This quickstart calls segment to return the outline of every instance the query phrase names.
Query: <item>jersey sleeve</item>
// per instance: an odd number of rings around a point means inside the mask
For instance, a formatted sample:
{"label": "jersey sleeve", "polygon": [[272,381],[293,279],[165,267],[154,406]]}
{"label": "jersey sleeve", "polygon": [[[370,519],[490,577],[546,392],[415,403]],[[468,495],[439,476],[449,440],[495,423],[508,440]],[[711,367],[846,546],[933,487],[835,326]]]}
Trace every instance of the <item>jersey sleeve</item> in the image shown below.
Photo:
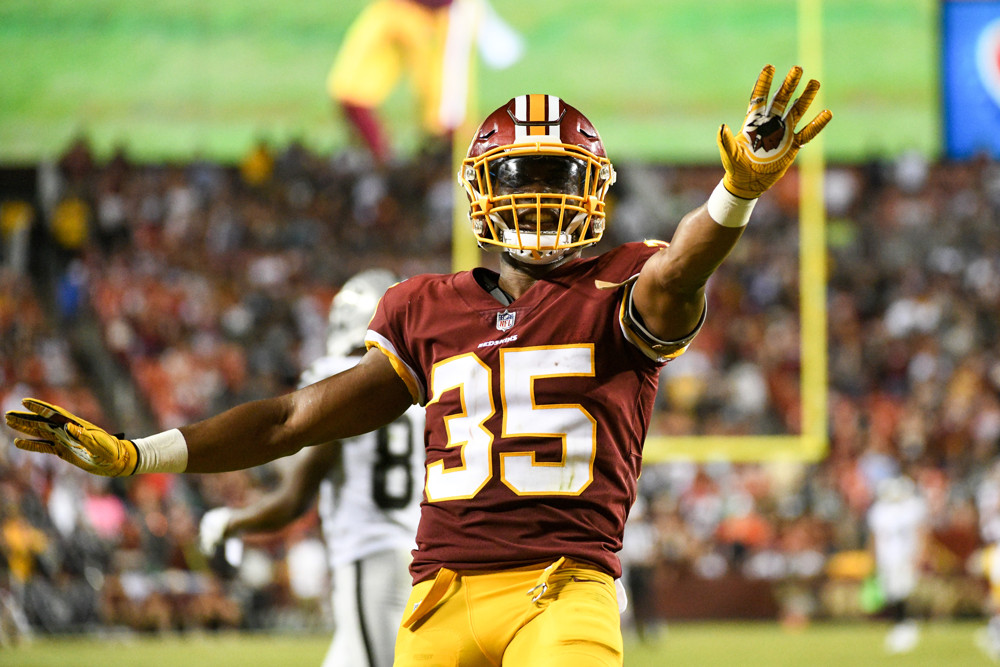
{"label": "jersey sleeve", "polygon": [[640,351],[645,357],[659,364],[663,364],[683,354],[701,329],[705,321],[707,312],[707,299],[699,321],[692,331],[682,338],[670,341],[660,339],[649,331],[635,307],[633,300],[634,287],[639,275],[639,270],[651,256],[670,244],[657,240],[626,243],[618,249],[631,258],[630,273],[625,274],[629,278],[612,283],[601,281],[598,287],[602,289],[623,289],[618,311],[618,323],[627,341]]}
{"label": "jersey sleeve", "polygon": [[408,295],[408,280],[389,288],[379,303],[365,337],[365,345],[367,349],[376,348],[386,355],[396,372],[407,386],[413,402],[422,405],[426,402],[425,384],[421,375],[418,371],[419,366],[407,351],[406,322]]}
{"label": "jersey sleeve", "polygon": [[659,363],[665,363],[683,354],[701,329],[705,321],[707,313],[707,300],[698,323],[690,333],[682,338],[672,341],[668,341],[658,338],[647,329],[633,303],[633,289],[639,274],[635,274],[624,285],[624,293],[619,314],[619,322],[625,337],[647,357]]}

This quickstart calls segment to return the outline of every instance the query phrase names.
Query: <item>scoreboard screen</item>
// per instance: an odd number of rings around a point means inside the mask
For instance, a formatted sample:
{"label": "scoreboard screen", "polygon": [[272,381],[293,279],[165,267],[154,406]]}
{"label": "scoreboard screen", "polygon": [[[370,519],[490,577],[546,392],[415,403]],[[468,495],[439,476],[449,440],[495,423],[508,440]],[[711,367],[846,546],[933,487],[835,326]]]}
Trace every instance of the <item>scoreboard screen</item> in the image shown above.
{"label": "scoreboard screen", "polygon": [[981,153],[1000,158],[1000,1],[972,1],[948,0],[942,3],[941,26],[942,61],[941,76],[945,153],[950,159],[967,159]]}

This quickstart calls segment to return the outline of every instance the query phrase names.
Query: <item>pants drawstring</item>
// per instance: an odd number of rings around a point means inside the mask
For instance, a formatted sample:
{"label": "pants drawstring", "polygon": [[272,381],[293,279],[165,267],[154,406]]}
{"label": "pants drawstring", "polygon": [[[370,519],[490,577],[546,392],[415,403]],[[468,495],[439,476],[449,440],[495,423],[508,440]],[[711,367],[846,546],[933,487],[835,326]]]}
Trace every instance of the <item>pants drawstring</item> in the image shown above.
{"label": "pants drawstring", "polygon": [[441,568],[435,576],[434,582],[422,599],[415,603],[413,607],[405,617],[402,623],[403,628],[411,629],[415,623],[428,615],[441,600],[457,577],[457,573],[447,568]]}
{"label": "pants drawstring", "polygon": [[536,604],[547,593],[548,587],[548,581],[551,575],[565,563],[567,557],[561,557],[545,568],[540,575],[535,585],[526,594],[533,596],[531,601]]}

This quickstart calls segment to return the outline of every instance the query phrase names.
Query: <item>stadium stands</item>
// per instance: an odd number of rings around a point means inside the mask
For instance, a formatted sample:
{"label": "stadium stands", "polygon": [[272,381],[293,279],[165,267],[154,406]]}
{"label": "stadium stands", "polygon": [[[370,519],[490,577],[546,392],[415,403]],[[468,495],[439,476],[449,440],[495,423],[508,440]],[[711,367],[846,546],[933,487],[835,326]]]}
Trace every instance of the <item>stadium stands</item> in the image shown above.
{"label": "stadium stands", "polygon": [[[964,566],[980,542],[975,494],[1000,445],[1000,352],[996,349],[1000,287],[1000,166],[988,160],[930,165],[907,155],[896,162],[831,168],[828,174],[830,453],[820,464],[648,463],[640,482],[655,555],[652,572],[662,619],[720,616],[780,617],[787,620],[864,615],[859,593],[867,571],[865,514],[879,481],[904,471],[914,479],[931,507],[935,546],[917,602],[922,614],[941,617],[982,613],[983,585]],[[78,141],[59,165],[39,166],[37,189],[24,195],[37,211],[30,248],[17,251],[12,233],[2,236],[4,264],[0,290],[1,401],[8,410],[27,394],[56,402],[98,423],[146,433],[198,419],[245,400],[291,389],[302,367],[321,352],[326,305],[340,284],[360,268],[384,266],[406,275],[450,270],[451,176],[447,157],[423,155],[374,175],[345,154],[325,159],[294,143],[274,153],[269,170],[248,171],[198,161],[182,165],[132,164],[123,151],[102,164]],[[244,503],[274,480],[268,469],[197,476],[152,475],[123,480],[90,479],[59,462],[0,448],[0,608],[19,609],[36,632],[67,632],[114,626],[140,631],[293,627],[317,612],[291,594],[284,558],[294,543],[316,533],[309,519],[277,535],[249,539],[241,570],[206,561],[195,548],[196,522],[206,507]],[[789,177],[758,206],[749,233],[710,284],[709,322],[687,354],[665,368],[655,426],[661,433],[738,434],[796,433],[799,419],[798,286],[795,177]],[[622,165],[605,246],[628,239],[670,236],[672,221],[706,196],[719,177],[718,169]],[[701,590],[698,607],[676,601]]]}

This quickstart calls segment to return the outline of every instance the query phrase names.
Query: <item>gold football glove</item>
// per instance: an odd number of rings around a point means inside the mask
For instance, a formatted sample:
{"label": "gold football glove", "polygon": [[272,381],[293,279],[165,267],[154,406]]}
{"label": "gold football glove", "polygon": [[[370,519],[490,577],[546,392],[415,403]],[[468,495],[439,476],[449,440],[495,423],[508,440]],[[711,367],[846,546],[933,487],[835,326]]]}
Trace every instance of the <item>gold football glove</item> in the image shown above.
{"label": "gold football glove", "polygon": [[24,398],[21,403],[31,412],[11,411],[6,412],[6,422],[9,427],[38,439],[15,438],[14,445],[22,450],[52,454],[86,471],[97,475],[113,477],[130,475],[134,473],[138,463],[138,455],[135,445],[130,441],[115,436],[57,406],[32,398]]}
{"label": "gold football glove", "polygon": [[754,87],[746,117],[740,133],[735,138],[725,123],[721,126],[717,140],[725,172],[722,185],[731,193],[745,199],[757,198],[779,180],[791,165],[799,149],[817,135],[833,117],[829,110],[823,110],[799,132],[795,133],[795,127],[815,97],[820,85],[817,80],[810,80],[801,96],[786,110],[790,99],[801,78],[802,69],[796,66],[791,69],[769,105],[767,101],[775,70],[772,65],[765,65]]}

